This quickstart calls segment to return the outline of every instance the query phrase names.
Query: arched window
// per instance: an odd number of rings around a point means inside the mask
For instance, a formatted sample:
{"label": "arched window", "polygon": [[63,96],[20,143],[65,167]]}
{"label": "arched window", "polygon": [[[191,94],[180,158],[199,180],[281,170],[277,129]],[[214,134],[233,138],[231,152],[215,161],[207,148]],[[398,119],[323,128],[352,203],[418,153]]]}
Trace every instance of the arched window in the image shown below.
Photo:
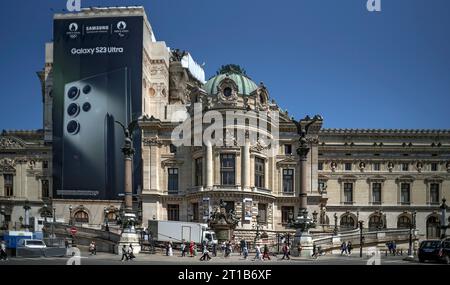
{"label": "arched window", "polygon": [[349,214],[347,214],[342,216],[340,221],[340,225],[343,230],[349,229],[353,229],[356,228],[356,224],[355,219]]}
{"label": "arched window", "polygon": [[411,220],[408,216],[404,215],[401,215],[398,219],[397,224],[397,228],[410,228],[411,224]]}
{"label": "arched window", "polygon": [[374,230],[378,230],[383,228],[383,224],[382,215],[378,214],[373,214],[369,219],[369,231]]}
{"label": "arched window", "polygon": [[74,219],[76,223],[89,223],[89,216],[85,211],[81,210],[79,211],[77,211],[74,215]]}
{"label": "arched window", "polygon": [[440,225],[439,218],[436,216],[432,216],[428,218],[426,222],[427,232],[427,238],[430,239],[440,238],[440,234],[439,225]]}

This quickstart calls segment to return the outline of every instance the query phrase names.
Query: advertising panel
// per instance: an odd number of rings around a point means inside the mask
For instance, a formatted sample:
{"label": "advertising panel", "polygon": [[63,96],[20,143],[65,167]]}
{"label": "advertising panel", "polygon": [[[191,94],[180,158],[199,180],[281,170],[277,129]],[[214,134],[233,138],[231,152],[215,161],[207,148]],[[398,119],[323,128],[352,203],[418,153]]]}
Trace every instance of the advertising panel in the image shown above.
{"label": "advertising panel", "polygon": [[[134,16],[132,17],[109,17],[63,18],[54,20],[54,65],[53,114],[54,198],[65,198],[117,199],[124,187],[124,163],[121,151],[124,141],[124,131],[115,121],[126,125],[132,120],[138,118],[141,114],[143,27],[143,17]],[[135,159],[134,172],[139,175],[139,160]],[[139,143],[134,143],[137,150],[136,157],[140,156]],[[140,179],[134,176],[135,184]],[[140,139],[138,134],[135,141]]]}
{"label": "advertising panel", "polygon": [[244,220],[249,221],[253,220],[252,219],[252,211],[253,203],[251,198],[246,198],[243,200],[244,208]]}
{"label": "advertising panel", "polygon": [[210,198],[208,197],[204,197],[206,198],[203,198],[202,202],[203,216],[203,220],[206,221],[210,219],[211,207],[210,202]]}

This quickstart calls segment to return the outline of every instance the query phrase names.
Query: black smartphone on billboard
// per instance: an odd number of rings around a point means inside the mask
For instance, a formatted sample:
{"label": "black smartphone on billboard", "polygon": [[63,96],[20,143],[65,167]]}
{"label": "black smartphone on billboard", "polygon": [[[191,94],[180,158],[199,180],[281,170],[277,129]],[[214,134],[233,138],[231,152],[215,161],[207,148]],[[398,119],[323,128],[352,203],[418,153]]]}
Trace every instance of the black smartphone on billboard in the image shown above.
{"label": "black smartphone on billboard", "polygon": [[102,199],[109,197],[111,193],[119,193],[123,185],[123,175],[115,175],[122,173],[124,165],[121,150],[124,139],[124,135],[120,128],[116,128],[115,121],[119,121],[128,125],[131,112],[128,77],[128,68],[123,68],[100,74],[65,84],[64,93],[64,104],[62,148],[62,190],[59,194],[66,196],[89,196]]}

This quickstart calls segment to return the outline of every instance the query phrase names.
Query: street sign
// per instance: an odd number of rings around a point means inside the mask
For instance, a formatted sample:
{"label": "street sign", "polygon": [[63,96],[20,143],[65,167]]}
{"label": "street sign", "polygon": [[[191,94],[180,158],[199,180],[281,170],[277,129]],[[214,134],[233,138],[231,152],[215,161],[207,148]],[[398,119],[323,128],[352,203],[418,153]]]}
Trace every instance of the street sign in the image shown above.
{"label": "street sign", "polygon": [[70,232],[73,236],[74,235],[77,233],[77,228],[75,227],[71,227]]}

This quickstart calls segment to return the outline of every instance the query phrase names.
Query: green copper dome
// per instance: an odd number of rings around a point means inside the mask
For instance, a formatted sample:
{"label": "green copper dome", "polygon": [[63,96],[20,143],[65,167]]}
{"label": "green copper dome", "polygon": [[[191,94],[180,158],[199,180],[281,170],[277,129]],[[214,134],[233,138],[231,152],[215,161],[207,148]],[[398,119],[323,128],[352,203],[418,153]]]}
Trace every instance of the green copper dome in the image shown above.
{"label": "green copper dome", "polygon": [[218,90],[218,86],[223,79],[228,78],[234,81],[238,87],[238,94],[243,95],[249,95],[257,89],[257,85],[247,76],[245,71],[240,66],[236,65],[229,64],[221,67],[216,76],[209,79],[204,85],[204,89],[208,94],[213,95],[217,94]]}

